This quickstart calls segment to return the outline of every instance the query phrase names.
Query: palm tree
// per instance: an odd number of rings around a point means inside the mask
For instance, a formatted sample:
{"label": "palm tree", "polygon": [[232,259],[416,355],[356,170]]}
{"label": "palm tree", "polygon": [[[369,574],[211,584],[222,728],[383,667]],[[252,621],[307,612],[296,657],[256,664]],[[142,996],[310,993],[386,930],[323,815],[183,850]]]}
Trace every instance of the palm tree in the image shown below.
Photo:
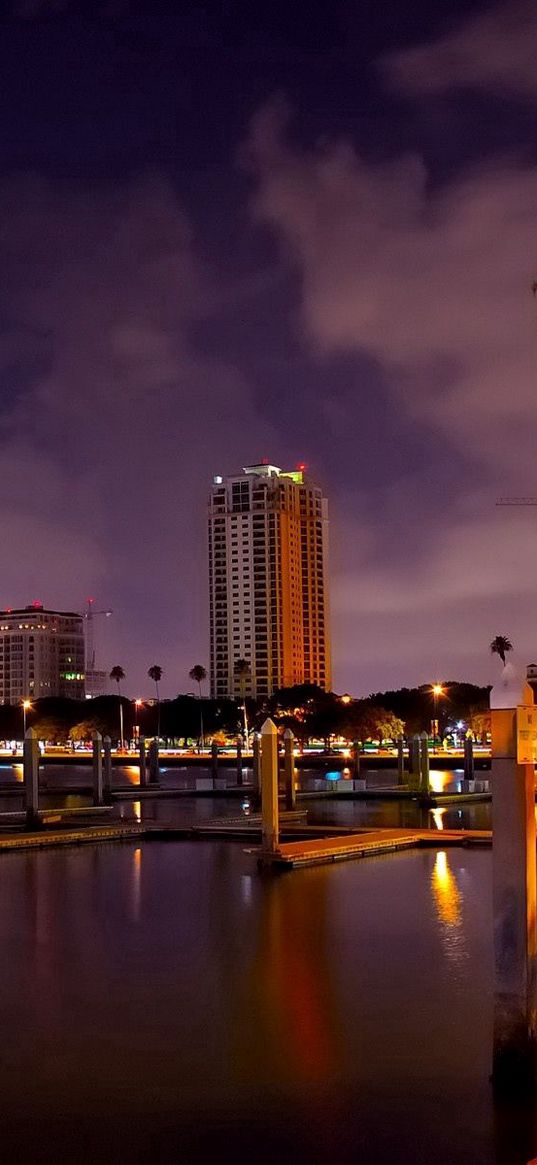
{"label": "palm tree", "polygon": [[120,726],[120,747],[123,748],[123,737],[124,733],[123,728],[123,707],[121,702],[120,683],[125,677],[125,673],[120,665],[115,665],[110,672],[110,678],[114,680],[117,684],[118,688],[119,712]]}
{"label": "palm tree", "polygon": [[239,680],[240,691],[243,702],[244,725],[245,741],[245,746],[248,747],[248,725],[245,693],[246,681],[251,673],[250,663],[246,660],[241,658],[235,661],[234,668],[235,675]]}
{"label": "palm tree", "polygon": [[201,690],[201,686],[207,676],[206,669],[201,665],[197,663],[189,672],[189,678],[190,678],[199,685],[199,692],[200,700],[202,695]]}
{"label": "palm tree", "polygon": [[498,654],[504,666],[506,662],[506,653],[513,650],[513,645],[507,636],[495,636],[490,645],[491,654]]}
{"label": "palm tree", "polygon": [[152,665],[148,670],[148,676],[155,682],[157,702],[157,738],[160,739],[160,709],[159,686],[160,681],[162,677],[162,668],[158,665]]}
{"label": "palm tree", "polygon": [[204,749],[204,731],[203,727],[202,694],[201,686],[207,676],[206,669],[201,665],[197,663],[189,672],[189,678],[198,684],[199,689],[200,709],[200,736],[201,748]]}

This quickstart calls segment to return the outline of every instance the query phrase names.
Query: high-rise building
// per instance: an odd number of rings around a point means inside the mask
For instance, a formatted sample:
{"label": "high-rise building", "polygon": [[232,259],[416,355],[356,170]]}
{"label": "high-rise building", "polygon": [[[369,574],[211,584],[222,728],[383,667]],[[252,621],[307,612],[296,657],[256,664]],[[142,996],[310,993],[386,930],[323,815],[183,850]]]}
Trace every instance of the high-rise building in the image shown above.
{"label": "high-rise building", "polygon": [[[308,682],[330,689],[331,675],[328,586],[328,529],[327,502],[320,489],[307,476],[304,465],[287,473],[267,463],[248,466],[238,476],[214,477],[209,504],[210,672],[213,697],[269,694],[277,688]],[[239,660],[246,661],[247,668],[237,669]]]}
{"label": "high-rise building", "polygon": [[68,696],[76,698],[84,698],[84,665],[85,653],[83,617],[78,613],[50,611],[36,602],[26,607],[0,611],[0,704],[17,703],[24,699],[34,699],[47,696]]}

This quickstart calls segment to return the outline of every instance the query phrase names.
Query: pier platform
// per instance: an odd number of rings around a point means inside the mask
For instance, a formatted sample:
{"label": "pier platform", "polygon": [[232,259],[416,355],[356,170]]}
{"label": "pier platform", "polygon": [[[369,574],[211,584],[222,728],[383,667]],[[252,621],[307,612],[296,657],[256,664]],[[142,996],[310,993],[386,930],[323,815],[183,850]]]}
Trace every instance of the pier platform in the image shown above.
{"label": "pier platform", "polygon": [[281,843],[274,852],[252,849],[247,851],[257,857],[259,867],[284,870],[354,859],[425,846],[441,849],[448,846],[459,845],[492,844],[492,831],[450,830],[440,831],[407,829],[377,829],[353,834],[343,834],[329,837],[325,836]]}

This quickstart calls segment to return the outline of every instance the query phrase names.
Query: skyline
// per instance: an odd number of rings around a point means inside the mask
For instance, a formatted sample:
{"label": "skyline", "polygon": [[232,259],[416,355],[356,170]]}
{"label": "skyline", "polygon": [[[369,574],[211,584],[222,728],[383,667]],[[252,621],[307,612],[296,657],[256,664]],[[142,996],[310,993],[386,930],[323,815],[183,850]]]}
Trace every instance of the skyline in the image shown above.
{"label": "skyline", "polygon": [[231,12],[225,29],[216,6],[159,7],[137,4],[18,3],[4,21],[0,58],[8,86],[2,112],[0,378],[4,566],[0,607],[43,601],[46,606],[83,611],[88,594],[115,614],[97,634],[97,666],[122,665],[135,692],[155,660],[163,666],[163,697],[180,691],[193,664],[209,665],[205,508],[213,474],[228,475],[265,456],[278,465],[305,461],[330,501],[333,688],[359,694],[450,677],[485,683],[496,675],[487,647],[495,634],[509,634],[524,664],[537,657],[534,587],[537,541],[534,510],[496,510],[497,496],[535,494],[533,366],[537,332],[533,239],[535,168],[532,123],[537,87],[529,61],[537,44],[537,17],[529,2],[500,6],[453,2],[403,13],[393,6],[358,13],[347,3],[312,10],[309,29],[282,8]]}

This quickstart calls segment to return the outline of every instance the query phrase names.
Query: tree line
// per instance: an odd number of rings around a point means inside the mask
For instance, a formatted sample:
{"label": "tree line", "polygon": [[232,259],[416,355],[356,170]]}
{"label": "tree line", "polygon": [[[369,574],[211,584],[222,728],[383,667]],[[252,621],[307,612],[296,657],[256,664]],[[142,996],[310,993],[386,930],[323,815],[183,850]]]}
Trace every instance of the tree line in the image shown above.
{"label": "tree line", "polygon": [[[198,684],[198,696],[182,693],[171,699],[160,700],[158,685],[162,677],[162,669],[158,668],[158,676],[153,676],[157,697],[152,704],[127,699],[120,691],[125,674],[115,677],[119,693],[82,700],[47,697],[33,701],[26,713],[27,725],[35,728],[41,739],[57,743],[89,739],[94,729],[118,742],[120,730],[119,707],[121,703],[124,739],[133,739],[136,735],[157,736],[180,745],[215,740],[221,744],[245,734],[245,730],[259,730],[265,718],[270,715],[281,729],[290,728],[301,744],[320,739],[328,748],[336,736],[354,740],[381,742],[430,729],[433,715],[432,690],[430,685],[375,693],[363,699],[324,691],[314,685],[304,684],[277,690],[271,697],[230,699],[204,698],[200,693],[205,676],[189,674]],[[441,735],[460,722],[481,738],[488,729],[488,688],[452,681],[442,685],[442,697],[438,702],[437,713]],[[0,740],[22,739],[24,709],[19,705],[2,705],[0,709]]]}

